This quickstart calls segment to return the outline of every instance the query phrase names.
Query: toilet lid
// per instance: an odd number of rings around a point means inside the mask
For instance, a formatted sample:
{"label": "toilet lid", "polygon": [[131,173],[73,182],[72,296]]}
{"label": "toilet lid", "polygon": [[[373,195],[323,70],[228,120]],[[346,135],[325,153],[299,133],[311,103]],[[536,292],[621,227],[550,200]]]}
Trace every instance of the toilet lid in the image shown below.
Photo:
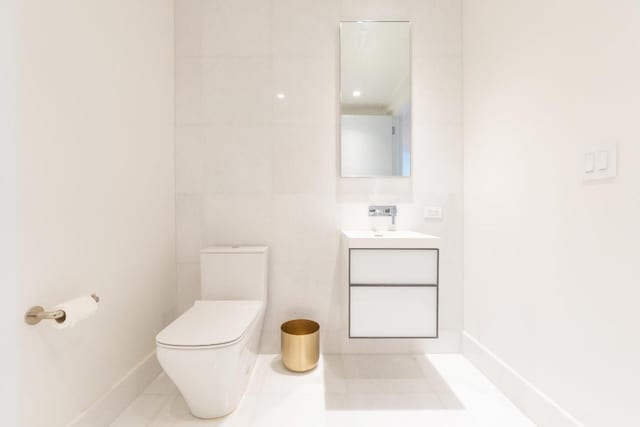
{"label": "toilet lid", "polygon": [[243,337],[249,327],[260,311],[263,302],[257,301],[196,301],[193,306],[159,333],[156,338],[158,344],[172,346],[195,347],[210,346],[228,344],[236,341]]}

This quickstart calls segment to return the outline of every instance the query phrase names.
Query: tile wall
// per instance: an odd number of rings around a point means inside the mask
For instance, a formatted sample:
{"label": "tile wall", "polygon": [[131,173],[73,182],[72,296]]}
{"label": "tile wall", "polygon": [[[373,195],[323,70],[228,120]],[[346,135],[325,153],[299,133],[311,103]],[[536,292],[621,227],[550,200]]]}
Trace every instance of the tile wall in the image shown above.
{"label": "tile wall", "polygon": [[[270,246],[270,298],[263,341],[263,352],[278,352],[280,322],[301,315],[321,322],[325,352],[423,352],[458,351],[462,319],[462,165],[461,0],[372,1],[318,0],[176,0],[176,195],[178,298],[178,314],[187,309],[199,295],[198,250],[206,245],[261,244]],[[413,176],[409,178],[375,179],[339,179],[338,80],[338,30],[341,19],[411,20],[412,24],[413,118]],[[346,285],[340,272],[340,229],[368,228],[367,205],[373,201],[399,204],[398,226],[442,236],[441,261],[440,340],[424,342],[398,341],[347,341]],[[422,216],[424,206],[443,206],[444,220],[427,222]]]}

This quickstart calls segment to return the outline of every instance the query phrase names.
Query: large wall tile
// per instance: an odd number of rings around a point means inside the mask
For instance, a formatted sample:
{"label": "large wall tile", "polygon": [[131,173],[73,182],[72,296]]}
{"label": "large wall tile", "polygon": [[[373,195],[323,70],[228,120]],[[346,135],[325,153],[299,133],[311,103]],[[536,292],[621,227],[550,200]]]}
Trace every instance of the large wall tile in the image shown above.
{"label": "large wall tile", "polygon": [[189,263],[178,263],[177,268],[177,282],[178,287],[177,292],[177,299],[176,316],[180,315],[190,308],[196,300],[200,299],[201,292],[200,287],[200,267],[199,262],[193,262]]}
{"label": "large wall tile", "polygon": [[389,177],[385,178],[338,178],[336,184],[336,188],[338,200],[348,203],[359,202],[375,204],[411,202],[413,199],[413,179],[408,177]]}
{"label": "large wall tile", "polygon": [[455,57],[460,58],[462,53],[462,1],[440,0],[427,1],[421,0],[412,0],[411,5],[412,39],[412,49],[415,57]]}
{"label": "large wall tile", "polygon": [[414,126],[427,125],[456,125],[461,127],[462,123],[462,63],[460,57],[435,58],[428,58],[414,57],[412,63],[413,86],[412,101],[414,116]]}
{"label": "large wall tile", "polygon": [[273,247],[272,256],[274,262],[293,262],[310,263],[323,261],[327,262],[336,260],[340,233],[337,226],[337,214],[335,198],[326,196],[321,197],[306,195],[280,195],[274,197],[272,203],[272,234],[270,243]]}
{"label": "large wall tile", "polygon": [[335,75],[335,61],[328,59],[285,57],[278,56],[273,59],[273,87],[276,94],[281,93],[285,95],[285,99],[279,99],[273,96],[275,122],[279,124],[319,124],[326,125],[333,129],[338,111],[337,98],[337,85]]}
{"label": "large wall tile", "polygon": [[383,0],[340,0],[340,18],[344,20],[409,20],[411,17],[411,12],[412,0],[397,0],[393,1]]}
{"label": "large wall tile", "polygon": [[205,246],[216,245],[265,245],[269,243],[272,232],[272,220],[271,197],[258,195],[206,195],[204,199],[205,231]]}
{"label": "large wall tile", "polygon": [[425,125],[415,124],[413,130],[412,161],[414,165],[421,165],[413,169],[413,191],[418,193],[437,192],[447,192],[458,193],[462,192],[463,178],[463,165],[459,160],[463,154],[462,147],[463,136],[461,127],[457,125]]}
{"label": "large wall tile", "polygon": [[271,283],[269,304],[273,307],[265,320],[265,332],[270,335],[279,330],[279,326],[285,321],[296,318],[307,318],[314,319],[320,323],[322,328],[329,323],[329,318],[331,299],[331,294],[333,287],[336,264],[330,263],[272,262],[270,276]]}
{"label": "large wall tile", "polygon": [[204,56],[257,56],[270,54],[271,48],[271,0],[204,0],[203,46]]}
{"label": "large wall tile", "polygon": [[296,193],[313,194],[334,194],[335,190],[336,172],[335,134],[333,126],[314,126],[285,125],[275,127],[272,152],[273,164],[273,193],[278,194]]}
{"label": "large wall tile", "polygon": [[205,175],[204,189],[207,194],[217,193],[232,194],[265,194],[271,192],[271,172],[272,131],[270,127],[261,126],[257,127],[222,126],[208,126],[206,130],[206,145],[204,151]]}
{"label": "large wall tile", "polygon": [[175,0],[175,53],[177,57],[193,57],[202,55],[203,21],[203,4],[204,0]]}
{"label": "large wall tile", "polygon": [[175,85],[175,112],[177,125],[202,123],[203,117],[203,91],[202,68],[202,59],[198,57],[191,57],[187,58],[176,58]]}
{"label": "large wall tile", "polygon": [[335,47],[338,35],[339,0],[273,0],[273,11],[271,19],[273,51],[275,55],[300,57],[333,59],[335,55]]}
{"label": "large wall tile", "polygon": [[272,80],[272,62],[269,57],[238,57],[208,58],[204,60],[203,73],[204,86],[203,91],[204,114],[207,123],[212,124],[258,125],[272,124],[273,105],[277,92],[273,89]]}
{"label": "large wall tile", "polygon": [[205,127],[201,125],[184,125],[176,127],[176,147],[175,151],[176,161],[176,193],[198,193],[203,191],[204,173],[205,159],[204,155],[205,145]]}
{"label": "large wall tile", "polygon": [[182,194],[178,193],[176,197],[176,257],[178,262],[198,262],[199,258],[199,251],[203,246],[203,232],[204,228],[203,205],[202,195],[198,194]]}

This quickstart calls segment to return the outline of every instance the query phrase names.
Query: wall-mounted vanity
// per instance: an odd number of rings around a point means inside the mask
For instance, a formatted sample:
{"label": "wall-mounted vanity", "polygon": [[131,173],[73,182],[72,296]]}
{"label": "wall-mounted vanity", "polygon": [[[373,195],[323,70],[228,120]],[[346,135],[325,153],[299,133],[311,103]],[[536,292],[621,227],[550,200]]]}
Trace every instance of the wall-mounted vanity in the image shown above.
{"label": "wall-mounted vanity", "polygon": [[343,245],[348,251],[349,323],[349,338],[438,338],[439,248],[437,237],[410,231],[342,231]]}

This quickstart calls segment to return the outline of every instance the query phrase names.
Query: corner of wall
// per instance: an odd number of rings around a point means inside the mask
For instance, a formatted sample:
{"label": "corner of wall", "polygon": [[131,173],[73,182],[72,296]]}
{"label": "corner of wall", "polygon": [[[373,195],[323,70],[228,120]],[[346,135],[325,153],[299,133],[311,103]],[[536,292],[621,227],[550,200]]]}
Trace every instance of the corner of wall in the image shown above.
{"label": "corner of wall", "polygon": [[548,427],[580,427],[584,425],[519,373],[466,331],[462,332],[462,353],[470,361],[502,391],[512,402],[538,425]]}
{"label": "corner of wall", "polygon": [[155,356],[155,350],[141,361],[133,368],[121,379],[115,384],[99,399],[69,424],[68,427],[108,427],[118,416],[153,380],[161,371],[160,366]]}

